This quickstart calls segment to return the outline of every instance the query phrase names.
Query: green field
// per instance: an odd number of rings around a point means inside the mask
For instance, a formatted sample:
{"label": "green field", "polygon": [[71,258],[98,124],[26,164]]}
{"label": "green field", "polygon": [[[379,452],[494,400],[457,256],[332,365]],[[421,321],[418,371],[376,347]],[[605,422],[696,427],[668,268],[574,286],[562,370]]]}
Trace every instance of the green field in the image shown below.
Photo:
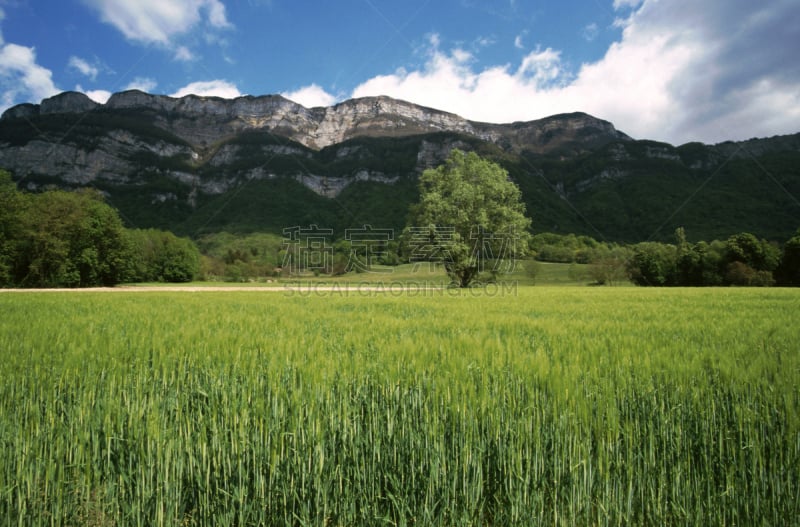
{"label": "green field", "polygon": [[[376,266],[369,272],[349,272],[342,275],[333,276],[321,274],[316,276],[309,271],[299,275],[264,278],[245,282],[203,281],[194,282],[193,285],[201,287],[280,287],[296,285],[323,284],[327,285],[342,284],[387,287],[408,285],[429,288],[447,288],[450,281],[441,265],[419,263],[417,264],[402,264],[394,266]],[[541,285],[580,286],[592,285],[587,264],[575,264],[541,262],[530,260],[520,260],[515,263],[513,271],[498,277],[498,281],[523,286]],[[154,287],[173,288],[177,284],[168,282],[128,283],[132,287]],[[613,284],[631,286],[631,282],[627,279]],[[535,273],[529,270],[535,268]]]}
{"label": "green field", "polygon": [[800,291],[784,289],[684,289],[529,287],[522,285],[470,290],[373,291],[362,289],[220,292],[0,293],[0,525],[447,525],[798,525],[800,508]]}

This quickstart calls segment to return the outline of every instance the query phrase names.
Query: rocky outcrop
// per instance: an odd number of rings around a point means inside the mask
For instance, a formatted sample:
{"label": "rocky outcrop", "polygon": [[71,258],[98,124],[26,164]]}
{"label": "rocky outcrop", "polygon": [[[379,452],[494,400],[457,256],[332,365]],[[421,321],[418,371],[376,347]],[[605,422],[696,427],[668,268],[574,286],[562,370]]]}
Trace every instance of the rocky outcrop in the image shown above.
{"label": "rocky outcrop", "polygon": [[310,146],[314,146],[304,139],[315,126],[311,111],[278,95],[255,97],[250,96],[228,99],[190,95],[180,98],[148,94],[134,90],[113,94],[104,107],[109,110],[132,112],[141,112],[151,118],[153,123],[198,148],[204,148],[243,132],[256,130],[272,132]]}
{"label": "rocky outcrop", "polygon": [[433,168],[441,164],[448,156],[453,149],[465,149],[467,145],[463,141],[453,140],[449,140],[442,142],[438,142],[423,140],[418,150],[416,164],[418,174],[427,169]]}
{"label": "rocky outcrop", "polygon": [[23,119],[33,117],[39,115],[40,109],[40,105],[28,103],[24,103],[10,108],[3,113],[2,119]]}
{"label": "rocky outcrop", "polygon": [[105,106],[108,110],[137,110],[153,113],[158,125],[197,146],[207,146],[215,141],[246,131],[255,130],[272,132],[279,136],[286,137],[313,149],[319,149],[336,144],[357,136],[404,136],[442,131],[475,134],[475,129],[469,122],[458,116],[386,97],[370,97],[346,101],[331,107],[309,109],[277,95],[255,97],[249,96],[229,100],[212,97],[187,96],[179,99],[133,91],[113,94]]}
{"label": "rocky outcrop", "polygon": [[601,172],[591,178],[579,181],[575,183],[575,188],[577,192],[584,192],[604,181],[611,181],[623,179],[629,175],[627,172],[615,167],[611,167],[601,171]]}
{"label": "rocky outcrop", "polygon": [[[70,185],[85,185],[99,179],[134,186],[156,173],[211,194],[224,192],[238,181],[286,176],[294,178],[322,196],[335,197],[347,186],[358,181],[395,182],[399,174],[374,170],[376,155],[358,145],[343,145],[335,150],[335,161],[351,167],[344,173],[305,168],[304,164],[321,150],[360,137],[384,138],[422,136],[441,132],[448,136],[434,140],[421,139],[411,176],[441,163],[453,148],[469,148],[466,138],[493,143],[509,152],[580,152],[612,141],[629,139],[609,123],[584,114],[561,115],[537,121],[504,125],[473,122],[454,114],[386,97],[370,97],[348,100],[330,107],[306,108],[279,95],[247,96],[229,99],[191,95],[177,98],[131,90],[113,94],[105,104],[98,104],[81,93],[67,92],[45,99],[39,105],[25,104],[8,109],[2,117],[6,140],[0,135],[0,165],[23,178],[33,174],[58,179]],[[41,127],[33,125],[31,119],[45,119],[60,114],[86,116],[53,134],[40,133]],[[274,169],[275,160],[293,158],[294,172]],[[28,127],[32,140],[20,139],[13,126]],[[152,198],[159,203],[175,193],[162,192]]]}
{"label": "rocky outcrop", "polygon": [[324,110],[324,114],[317,124],[317,128],[310,133],[311,139],[309,146],[322,147],[340,143],[351,138],[364,135],[380,137],[405,136],[445,131],[475,135],[475,130],[470,122],[456,115],[385,97],[369,97],[346,101]]}
{"label": "rocky outcrop", "polygon": [[355,182],[364,181],[369,181],[390,184],[397,182],[398,176],[390,177],[378,172],[371,172],[366,170],[362,170],[351,177],[335,177],[321,176],[313,174],[297,174],[295,177],[296,180],[319,195],[330,198],[335,198],[347,187]]}
{"label": "rocky outcrop", "polygon": [[69,144],[48,142],[36,140],[28,143],[25,148],[18,149],[12,158],[5,151],[0,156],[0,164],[11,170],[21,179],[33,174],[56,175],[63,182],[72,185],[84,185],[99,179],[112,179],[119,183],[126,183],[129,179],[127,174],[131,173],[133,168],[128,162],[116,155],[100,149],[88,151]]}
{"label": "rocky outcrop", "polygon": [[[67,140],[59,141],[48,141],[43,138],[30,141],[22,147],[11,147],[0,144],[0,166],[13,172],[20,178],[26,178],[30,175],[56,177],[70,185],[85,185],[97,180],[103,180],[118,184],[128,184],[142,179],[146,173],[160,170],[154,165],[161,165],[164,160],[179,159],[191,160],[194,152],[188,147],[163,141],[143,141],[128,130],[111,130],[94,142],[90,147]],[[152,163],[147,163],[145,159],[150,159]]]}
{"label": "rocky outcrop", "polygon": [[43,115],[47,114],[68,113],[81,113],[91,111],[101,106],[82,93],[74,92],[64,92],[55,96],[43,100],[40,106],[39,112]]}
{"label": "rocky outcrop", "polygon": [[43,100],[40,104],[35,104],[25,103],[10,108],[3,113],[2,119],[7,119],[28,118],[40,115],[52,114],[75,113],[81,113],[91,111],[101,106],[82,93],[68,91]]}
{"label": "rocky outcrop", "polygon": [[2,119],[11,119],[39,114],[80,113],[101,109],[108,112],[137,112],[147,117],[157,126],[173,134],[197,148],[203,148],[246,131],[270,132],[316,150],[360,136],[397,137],[443,132],[463,134],[494,143],[511,150],[527,150],[544,153],[571,145],[596,146],[610,141],[629,139],[625,135],[615,130],[612,124],[585,114],[572,114],[551,117],[543,120],[505,125],[472,122],[454,114],[382,96],[353,99],[325,108],[306,108],[279,95],[247,96],[230,99],[190,95],[180,98],[149,94],[135,89],[112,95],[104,105],[99,105],[80,93],[66,92],[44,100],[40,105],[20,105],[6,111]]}

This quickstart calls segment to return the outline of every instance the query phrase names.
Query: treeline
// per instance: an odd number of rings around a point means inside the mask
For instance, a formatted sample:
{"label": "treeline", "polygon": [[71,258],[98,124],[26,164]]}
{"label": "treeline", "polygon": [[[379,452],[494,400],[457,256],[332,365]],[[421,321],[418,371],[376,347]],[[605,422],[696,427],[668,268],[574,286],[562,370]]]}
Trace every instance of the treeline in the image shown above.
{"label": "treeline", "polygon": [[530,245],[533,255],[538,261],[588,264],[588,272],[591,279],[600,284],[611,283],[627,279],[640,286],[772,286],[800,286],[800,230],[782,246],[745,232],[733,235],[726,240],[701,241],[694,243],[688,241],[684,229],[680,228],[675,231],[675,243],[646,242],[630,245],[604,243],[587,236],[561,235],[546,233],[534,236]]}
{"label": "treeline", "polygon": [[302,275],[323,275],[338,276],[351,272],[363,272],[374,266],[392,266],[407,262],[397,241],[392,240],[363,242],[334,238],[332,233],[324,232],[316,233],[302,239],[293,239],[266,233],[254,233],[243,235],[221,232],[204,236],[197,241],[202,254],[199,277],[204,280],[236,282],[267,281],[275,278]]}
{"label": "treeline", "polygon": [[[225,232],[208,235],[196,242],[161,230],[126,229],[117,211],[104,201],[103,194],[92,190],[69,192],[54,189],[39,193],[20,192],[8,173],[0,171],[0,287],[87,287],[139,282],[188,282],[193,280],[260,281],[299,274],[332,275],[363,271],[370,265],[391,266],[410,261],[410,249],[397,239],[366,243],[325,235],[320,247],[315,246],[316,234],[298,244],[275,234],[234,235]],[[584,264],[590,280],[600,285],[629,281],[642,286],[800,286],[800,231],[781,245],[742,232],[723,240],[689,242],[683,229],[676,230],[674,243],[646,242],[630,245],[601,242],[588,236],[541,233],[531,237],[530,253],[537,261]]]}
{"label": "treeline", "polygon": [[126,230],[117,211],[106,203],[101,193],[90,189],[71,192],[52,190],[34,194],[19,191],[8,173],[0,171],[0,287],[75,287],[112,286],[120,283],[157,281],[184,282],[193,280],[199,272],[200,256],[196,245],[190,240],[177,237],[171,233],[152,229],[144,230]]}
{"label": "treeline", "polygon": [[246,235],[236,235],[224,232],[207,235],[199,239],[198,244],[202,253],[200,271],[200,276],[202,280],[235,282],[258,281],[266,281],[280,276],[281,272],[281,237],[273,234],[263,233],[258,233]]}

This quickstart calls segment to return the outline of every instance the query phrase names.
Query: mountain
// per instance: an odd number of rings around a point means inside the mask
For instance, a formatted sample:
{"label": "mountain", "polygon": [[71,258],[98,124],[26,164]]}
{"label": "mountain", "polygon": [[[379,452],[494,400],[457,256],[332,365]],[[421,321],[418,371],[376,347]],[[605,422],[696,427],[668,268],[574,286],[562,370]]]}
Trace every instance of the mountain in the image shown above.
{"label": "mountain", "polygon": [[189,236],[217,230],[282,232],[288,226],[317,224],[343,235],[346,228],[366,224],[399,230],[405,224],[408,205],[417,199],[416,178],[424,169],[441,164],[453,147],[475,151],[503,165],[521,188],[535,231],[575,232],[609,240],[632,241],[668,238],[677,226],[683,226],[691,238],[715,238],[743,231],[782,241],[800,226],[800,134],[716,145],[692,143],[676,147],[658,142],[633,140],[610,123],[582,113],[562,114],[535,121],[500,124],[474,122],[446,112],[386,97],[355,98],[330,107],[306,108],[278,95],[229,99],[193,96],[178,98],[128,91],[112,95],[106,104],[97,104],[81,93],[66,92],[42,101],[40,105],[26,104],[7,109],[0,120],[0,167],[10,171],[21,187],[34,190],[51,185],[69,188],[92,186],[102,191],[132,227],[164,227]]}

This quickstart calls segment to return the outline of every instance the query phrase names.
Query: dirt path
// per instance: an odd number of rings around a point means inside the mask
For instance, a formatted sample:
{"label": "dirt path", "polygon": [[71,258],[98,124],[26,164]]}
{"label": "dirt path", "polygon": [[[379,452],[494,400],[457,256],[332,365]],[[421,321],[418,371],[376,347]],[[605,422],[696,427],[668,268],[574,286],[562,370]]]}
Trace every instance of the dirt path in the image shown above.
{"label": "dirt path", "polygon": [[[107,287],[75,288],[21,289],[0,289],[0,293],[49,293],[70,292],[74,293],[91,292],[124,293],[165,292],[288,292],[308,293],[323,292],[378,292],[403,291],[410,288],[407,284],[398,283],[381,286],[370,285],[366,283],[356,284],[347,283],[337,284],[295,284],[273,286],[200,286],[194,285],[178,286],[129,286]],[[421,287],[412,285],[415,290],[440,288]]]}
{"label": "dirt path", "polygon": [[[253,286],[198,286],[194,285],[178,286],[167,285],[163,286],[142,286],[97,287],[56,288],[46,289],[0,289],[0,293],[150,293],[162,291],[167,292],[194,293],[213,293],[227,291],[281,292],[296,290],[296,286],[271,286],[267,287]],[[332,290],[329,286],[319,286],[319,291]]]}

